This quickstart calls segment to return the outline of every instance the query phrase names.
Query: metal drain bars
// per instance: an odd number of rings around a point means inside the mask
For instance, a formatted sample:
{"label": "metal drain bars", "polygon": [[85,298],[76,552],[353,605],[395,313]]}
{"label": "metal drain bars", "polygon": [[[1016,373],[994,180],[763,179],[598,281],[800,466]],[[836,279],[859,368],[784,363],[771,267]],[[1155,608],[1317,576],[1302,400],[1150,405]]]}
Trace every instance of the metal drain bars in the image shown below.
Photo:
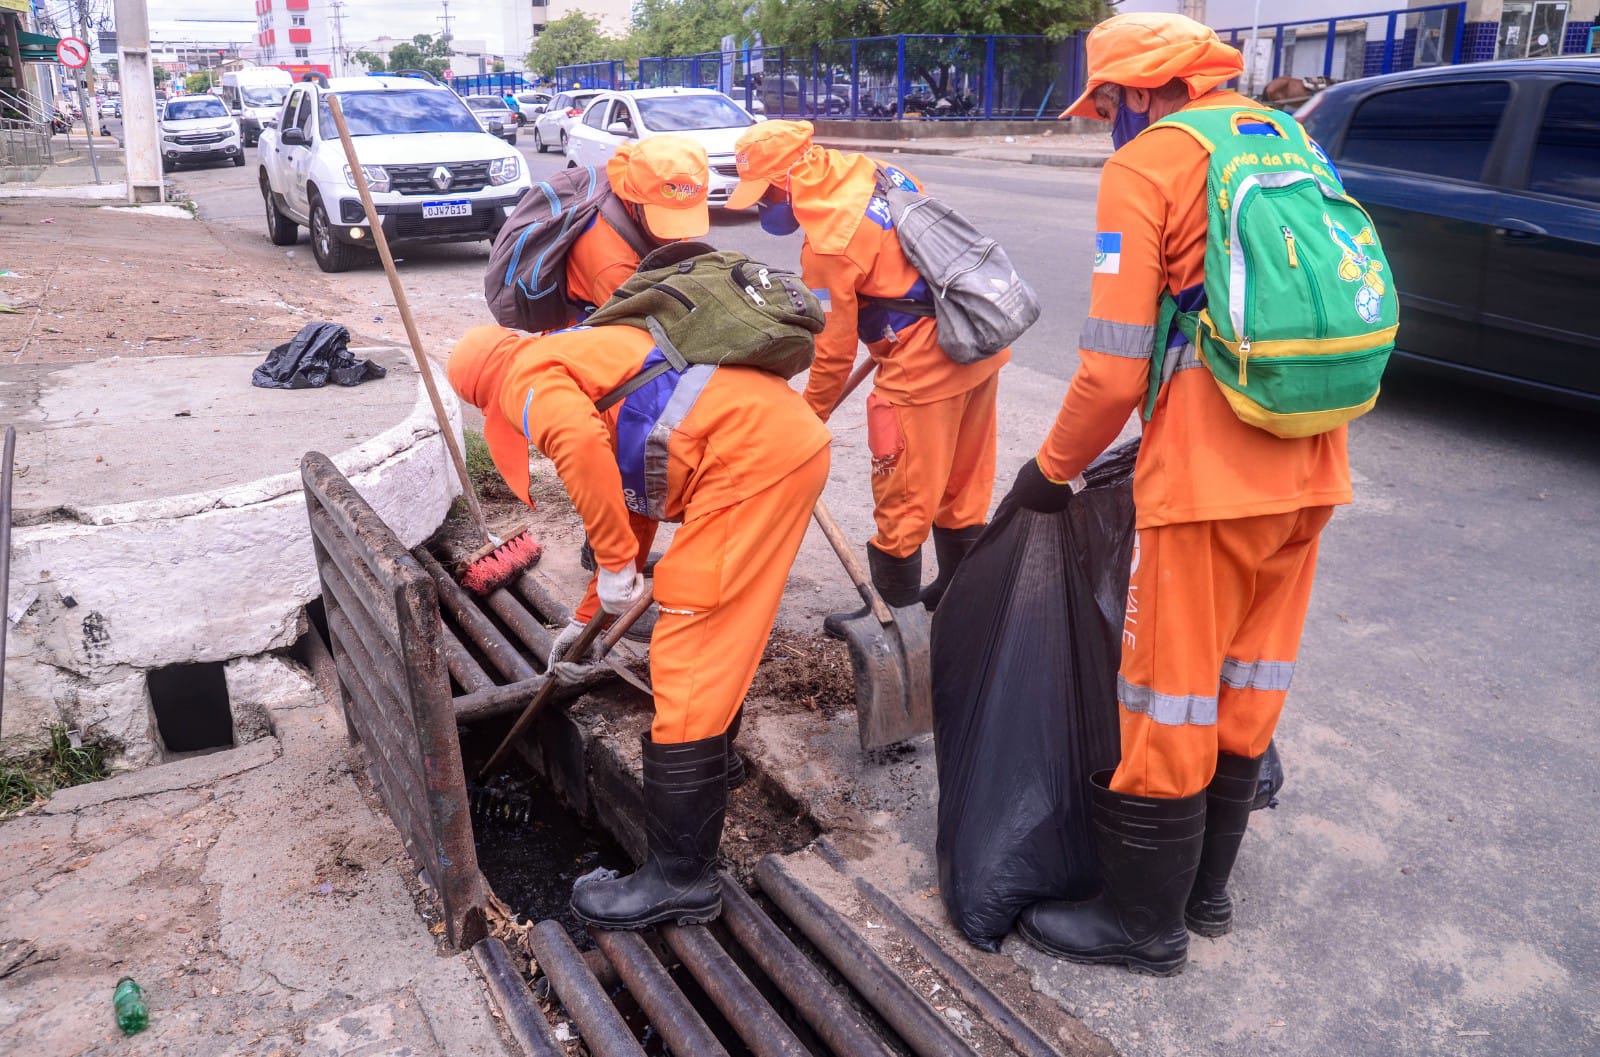
{"label": "metal drain bars", "polygon": [[[723,875],[723,912],[718,925],[661,926],[652,933],[591,932],[599,951],[675,1057],[726,1057],[733,1040],[755,1057],[895,1057],[908,1052],[920,1057],[972,1057],[978,1051],[907,980],[777,857],[769,855],[756,869],[757,884],[809,942],[814,954],[803,952],[786,930],[729,876]],[[580,1033],[591,1057],[639,1057],[644,1051],[596,973],[595,951],[581,956],[558,922],[544,921],[531,931],[530,942],[537,965]],[[977,1009],[983,1003],[1002,1010],[1005,1005],[972,977],[962,999],[987,1023],[991,1012]],[[676,978],[687,972],[696,990],[726,1021],[714,1031]],[[496,996],[509,1020],[516,1018],[508,1003],[533,1004],[527,989],[509,995],[496,988]],[[931,940],[923,933],[908,937],[898,923],[887,926],[898,942],[912,947]],[[1024,1026],[1018,1033],[1041,1045],[1020,1051],[1054,1057],[1057,1053]],[[989,1053],[1002,1037],[990,1036]]]}

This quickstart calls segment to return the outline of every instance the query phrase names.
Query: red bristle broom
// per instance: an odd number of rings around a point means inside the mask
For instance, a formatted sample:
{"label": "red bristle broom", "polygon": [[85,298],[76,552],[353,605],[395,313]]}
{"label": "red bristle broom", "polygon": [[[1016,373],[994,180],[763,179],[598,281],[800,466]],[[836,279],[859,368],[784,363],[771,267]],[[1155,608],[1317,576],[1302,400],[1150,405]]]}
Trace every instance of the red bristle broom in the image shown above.
{"label": "red bristle broom", "polygon": [[458,476],[476,528],[485,540],[485,544],[467,558],[460,579],[463,586],[479,595],[486,595],[499,588],[540,558],[543,547],[523,528],[502,542],[490,533],[461,450],[450,425],[402,286],[378,215],[346,124],[338,95],[330,93],[327,97],[331,114],[339,133],[351,174],[356,182],[374,244],[382,261],[416,361]]}

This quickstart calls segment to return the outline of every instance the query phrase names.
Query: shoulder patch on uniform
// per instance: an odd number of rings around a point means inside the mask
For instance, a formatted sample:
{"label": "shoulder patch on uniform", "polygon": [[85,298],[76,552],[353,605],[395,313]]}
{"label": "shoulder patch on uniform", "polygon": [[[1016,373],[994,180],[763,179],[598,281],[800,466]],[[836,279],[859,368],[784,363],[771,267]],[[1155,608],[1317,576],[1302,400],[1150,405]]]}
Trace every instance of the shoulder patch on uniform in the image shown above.
{"label": "shoulder patch on uniform", "polygon": [[1095,258],[1093,270],[1094,274],[1118,274],[1120,270],[1120,259],[1122,236],[1121,232],[1102,232],[1096,234],[1095,251]]}
{"label": "shoulder patch on uniform", "polygon": [[889,230],[893,228],[893,220],[887,202],[882,198],[875,195],[869,200],[865,213],[867,218],[870,219],[884,230]]}
{"label": "shoulder patch on uniform", "polygon": [[811,291],[817,298],[821,305],[823,312],[826,313],[831,311],[831,295],[829,289],[812,289]]}

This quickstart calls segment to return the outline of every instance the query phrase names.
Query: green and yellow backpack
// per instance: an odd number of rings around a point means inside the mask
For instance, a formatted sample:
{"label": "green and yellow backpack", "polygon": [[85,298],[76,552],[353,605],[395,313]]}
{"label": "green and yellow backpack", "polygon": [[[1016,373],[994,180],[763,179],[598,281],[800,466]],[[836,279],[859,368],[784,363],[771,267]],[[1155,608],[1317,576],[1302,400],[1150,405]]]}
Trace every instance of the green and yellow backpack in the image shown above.
{"label": "green and yellow backpack", "polygon": [[1244,422],[1285,438],[1319,435],[1363,414],[1374,406],[1397,329],[1398,300],[1389,266],[1368,214],[1347,192],[1328,157],[1293,118],[1280,112],[1248,108],[1183,110],[1153,124],[1146,133],[1167,126],[1183,129],[1208,152],[1208,230],[1205,257],[1205,307],[1186,314],[1165,294],[1158,324],[1145,419],[1154,411],[1171,327],[1176,326],[1190,339],[1236,414]]}

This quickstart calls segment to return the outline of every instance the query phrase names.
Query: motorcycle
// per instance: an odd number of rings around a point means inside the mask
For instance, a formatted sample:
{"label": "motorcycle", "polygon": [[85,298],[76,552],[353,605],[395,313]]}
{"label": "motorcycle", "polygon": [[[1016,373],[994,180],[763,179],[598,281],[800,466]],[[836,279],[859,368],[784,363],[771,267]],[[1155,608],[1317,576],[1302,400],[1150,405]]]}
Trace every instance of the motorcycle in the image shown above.
{"label": "motorcycle", "polygon": [[70,134],[73,128],[73,119],[68,115],[57,112],[51,119],[52,134]]}

